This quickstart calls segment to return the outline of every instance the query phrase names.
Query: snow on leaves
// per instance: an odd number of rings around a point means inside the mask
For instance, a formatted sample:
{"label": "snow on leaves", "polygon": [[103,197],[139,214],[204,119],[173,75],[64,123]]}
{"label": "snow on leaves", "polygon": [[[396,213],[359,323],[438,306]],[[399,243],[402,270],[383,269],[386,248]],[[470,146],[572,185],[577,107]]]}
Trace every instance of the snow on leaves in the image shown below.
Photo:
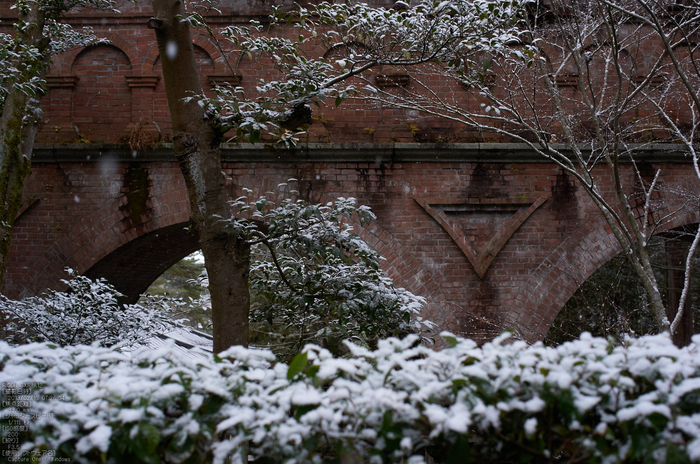
{"label": "snow on leaves", "polygon": [[423,462],[426,451],[442,462],[458,457],[460,462],[509,461],[528,457],[533,462],[547,462],[552,458],[582,462],[692,462],[700,462],[700,360],[697,335],[692,346],[678,349],[666,335],[629,339],[621,347],[587,335],[555,348],[510,341],[507,333],[480,348],[474,342],[443,334],[452,347],[438,352],[419,344],[417,336],[379,341],[376,351],[349,344],[353,358],[335,358],[326,350],[310,344],[291,366],[275,362],[270,352],[236,347],[216,357],[193,360],[165,348],[158,351],[140,350],[129,356],[103,348],[83,346],[59,348],[41,343],[12,347],[0,341],[0,379],[3,405],[15,400],[8,385],[25,385],[33,399],[28,408],[4,407],[0,413],[1,423],[25,419],[28,429],[20,434],[22,452],[55,448],[57,457],[67,457],[82,463],[101,461],[103,455],[108,462],[248,462],[246,451],[255,462],[318,463],[336,458],[368,462]]}
{"label": "snow on leaves", "polygon": [[278,356],[292,359],[308,342],[323,345],[336,355],[345,351],[342,339],[368,346],[376,345],[378,339],[390,336],[404,336],[410,333],[426,333],[433,329],[433,324],[420,318],[420,312],[426,300],[398,287],[379,267],[381,257],[353,232],[352,222],[367,225],[375,217],[369,207],[357,205],[355,198],[341,198],[327,205],[307,204],[301,200],[284,199],[276,203],[266,198],[252,199],[241,197],[234,205],[238,215],[228,226],[231,232],[260,247],[254,254],[255,260],[251,267],[251,293],[256,296],[251,312],[251,321],[267,326]]}
{"label": "snow on leaves", "polygon": [[93,281],[86,277],[77,275],[69,269],[70,279],[62,281],[69,287],[66,292],[50,291],[44,295],[17,301],[10,300],[0,296],[0,317],[3,339],[17,343],[32,341],[44,341],[61,345],[91,344],[96,343],[106,346],[118,344],[128,347],[141,343],[160,331],[166,331],[174,326],[169,317],[172,310],[163,300],[152,299],[143,305],[119,305],[117,299],[122,295],[112,286],[102,279]]}

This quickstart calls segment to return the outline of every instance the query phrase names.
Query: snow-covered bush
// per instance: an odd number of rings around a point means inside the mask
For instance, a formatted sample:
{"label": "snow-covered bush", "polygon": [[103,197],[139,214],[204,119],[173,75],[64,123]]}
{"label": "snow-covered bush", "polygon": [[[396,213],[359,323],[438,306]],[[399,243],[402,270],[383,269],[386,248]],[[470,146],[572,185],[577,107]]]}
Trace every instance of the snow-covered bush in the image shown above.
{"label": "snow-covered bush", "polygon": [[233,348],[216,357],[193,360],[167,350],[135,352],[131,357],[104,348],[83,346],[61,348],[43,343],[12,347],[0,341],[0,430],[3,438],[16,438],[23,453],[43,453],[80,462],[248,462],[245,452],[257,463],[318,463],[338,459],[342,462],[423,462],[426,451],[440,462],[582,462],[598,463],[649,462],[669,463],[700,462],[700,359],[697,335],[692,345],[679,350],[666,335],[631,339],[619,347],[589,335],[555,348],[509,341],[507,334],[479,348],[474,342],[444,335],[451,347],[437,352],[420,344],[417,336],[380,341],[375,351],[351,345],[352,359],[338,359],[319,347],[309,346],[288,365],[274,362],[269,351]]}
{"label": "snow-covered bush", "polygon": [[[376,346],[377,340],[392,336],[401,337],[418,332],[429,344],[436,332],[434,323],[422,319],[420,315],[425,299],[397,286],[380,268],[382,257],[353,232],[353,224],[367,225],[375,216],[369,207],[357,205],[355,198],[340,198],[328,204],[310,204],[284,197],[280,199],[256,198],[248,191],[249,196],[238,198],[233,205],[238,216],[227,223],[229,231],[252,244],[250,282],[251,305],[249,346],[270,348],[280,360],[290,361],[308,343],[320,344],[337,356],[349,353],[342,342],[346,340],[369,347]],[[174,290],[172,282],[163,284],[168,290],[150,288],[149,293],[168,295],[168,303],[186,324],[208,332],[212,328],[208,277],[203,265],[198,269],[184,260],[167,272],[175,274],[189,267],[190,278],[175,277],[178,290]],[[159,280],[174,278],[165,274]],[[285,190],[289,184],[281,184],[279,188]],[[293,190],[280,195],[299,193]]]}
{"label": "snow-covered bush", "polygon": [[336,356],[347,352],[342,342],[346,340],[369,347],[376,347],[377,340],[393,336],[399,338],[415,332],[427,336],[435,325],[419,317],[425,300],[398,286],[379,268],[381,256],[353,232],[352,221],[366,226],[375,217],[369,207],[359,206],[354,198],[340,198],[329,204],[308,204],[302,200],[284,198],[276,202],[264,197],[254,199],[241,196],[234,205],[239,214],[230,224],[231,232],[259,246],[253,256],[250,276],[252,301],[250,317],[255,333],[266,332],[257,343],[264,342],[280,357],[291,360],[308,343],[315,343],[328,349]]}
{"label": "snow-covered bush", "polygon": [[93,280],[76,274],[73,270],[67,269],[70,279],[61,281],[67,285],[67,291],[61,292],[52,290],[43,295],[16,301],[0,296],[0,323],[2,338],[13,343],[24,343],[32,341],[46,341],[63,346],[70,345],[98,343],[107,347],[119,343],[123,346],[132,346],[151,337],[157,332],[171,328],[173,323],[170,317],[170,306],[163,300],[151,298],[142,305],[119,305],[118,300],[122,295],[103,279]]}

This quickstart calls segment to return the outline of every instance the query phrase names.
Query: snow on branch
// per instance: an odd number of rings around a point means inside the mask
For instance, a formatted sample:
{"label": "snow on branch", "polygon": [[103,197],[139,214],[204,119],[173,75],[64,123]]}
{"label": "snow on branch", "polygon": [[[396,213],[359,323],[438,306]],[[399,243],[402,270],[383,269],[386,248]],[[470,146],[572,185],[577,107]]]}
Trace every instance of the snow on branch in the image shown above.
{"label": "snow on branch", "polygon": [[365,346],[375,346],[378,339],[415,333],[421,334],[426,342],[432,342],[430,336],[435,334],[435,325],[419,316],[426,300],[396,285],[380,268],[381,256],[354,232],[352,224],[367,225],[376,217],[369,207],[358,205],[355,198],[340,198],[329,204],[309,204],[301,200],[240,197],[234,204],[235,218],[228,222],[227,230],[255,246],[250,276],[251,288],[255,301],[249,317],[265,334],[266,346],[272,348],[279,357],[292,359],[308,343],[318,343],[337,355],[348,351],[341,342],[346,339]]}

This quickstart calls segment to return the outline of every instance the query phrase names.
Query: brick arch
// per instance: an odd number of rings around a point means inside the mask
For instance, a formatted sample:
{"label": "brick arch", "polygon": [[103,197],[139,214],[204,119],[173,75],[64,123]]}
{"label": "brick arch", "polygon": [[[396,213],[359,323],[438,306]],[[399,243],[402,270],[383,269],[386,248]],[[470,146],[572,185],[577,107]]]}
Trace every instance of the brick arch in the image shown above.
{"label": "brick arch", "polygon": [[[183,258],[200,248],[197,236],[185,230],[189,221],[163,226],[128,241],[103,257],[83,273],[90,278],[104,277],[126,296],[124,303],[135,303],[138,298],[163,272]],[[426,298],[429,302],[422,317],[437,323],[441,330],[458,326],[453,313],[447,310],[446,301],[438,285],[410,252],[397,242],[391,234],[375,221],[368,226],[363,227],[357,224],[355,230],[363,240],[387,260],[383,268],[398,286],[409,288],[413,292]],[[314,196],[313,201],[323,203],[334,201],[330,196],[321,193]],[[134,272],[133,265],[138,262],[138,272]],[[264,186],[269,187],[270,182],[263,182]]]}
{"label": "brick arch", "polygon": [[70,63],[70,71],[73,71],[76,61],[80,55],[96,47],[103,46],[108,46],[116,48],[126,55],[129,60],[130,65],[134,71],[140,70],[142,62],[138,49],[127,40],[117,34],[106,32],[108,33],[100,33],[100,37],[106,39],[108,43],[101,43],[82,48],[76,48],[69,51],[64,54],[63,63],[67,64]]}
{"label": "brick arch", "polygon": [[332,59],[338,58],[342,58],[346,57],[348,53],[352,52],[355,50],[361,51],[367,49],[366,45],[358,41],[349,41],[351,42],[337,44],[332,46],[323,53],[323,58],[330,63]]}
{"label": "brick arch", "polygon": [[[160,78],[154,89],[153,97],[154,119],[162,134],[166,140],[172,137],[172,122],[169,111],[164,79]],[[216,64],[207,51],[196,43],[193,43],[197,68],[199,72],[200,84],[205,94],[209,95],[210,83],[207,77],[215,72]],[[161,62],[157,47],[154,47],[148,53],[144,67],[145,72],[152,75],[162,76]]]}
{"label": "brick arch", "polygon": [[200,80],[204,82],[201,83],[204,90],[208,87],[206,78],[209,73],[215,72],[216,68],[216,63],[208,51],[197,43],[193,43],[194,52],[197,66],[198,70],[201,73],[205,71],[206,75],[200,75]]}
{"label": "brick arch", "polygon": [[90,45],[86,47],[74,47],[54,57],[49,69],[49,75],[54,76],[59,76],[71,74],[77,57],[84,51],[89,49],[98,45],[110,45],[121,50],[129,59],[132,69],[137,69],[143,61],[139,58],[140,54],[137,48],[127,40],[117,34],[109,32],[100,32],[99,36],[107,41],[101,44]]}
{"label": "brick arch", "polygon": [[[680,81],[674,82],[663,76],[659,76],[657,79],[667,85],[671,85],[674,90],[669,94],[674,96],[663,101],[663,112],[654,108],[654,113],[665,126],[666,120],[662,115],[664,111],[675,123],[681,131],[689,137],[693,126],[694,112],[694,105],[690,95],[683,96],[682,89],[684,89],[684,84]],[[689,69],[689,67],[695,66],[700,55],[696,45],[684,41],[675,45],[673,50],[676,56],[676,60],[682,68]],[[662,70],[669,67],[673,68],[672,60],[670,56],[666,56],[661,66]],[[697,142],[699,136],[695,133],[695,141]]]}
{"label": "brick arch", "polygon": [[[196,233],[190,232],[189,221],[165,226],[131,240],[105,256],[86,271],[84,275],[92,279],[104,278],[124,295],[123,303],[132,304],[137,302],[141,294],[145,293],[152,283],[173,265],[192,253],[200,249],[199,239]],[[138,265],[137,271],[133,268]]]}
{"label": "brick arch", "polygon": [[[44,261],[45,277],[41,282],[31,284],[39,289],[56,286],[59,280],[66,276],[62,269],[66,265],[93,279],[104,278],[126,297],[122,301],[129,304],[135,303],[143,292],[165,271],[180,260],[200,248],[197,235],[187,232],[189,210],[180,214],[172,214],[152,221],[142,234],[134,234],[133,230],[120,231],[115,227],[101,227],[99,223],[94,226],[86,226],[82,232],[71,231],[68,238],[56,243],[47,254],[53,258]],[[71,247],[71,243],[85,243],[78,249]],[[95,233],[87,231],[99,231]]]}
{"label": "brick arch", "polygon": [[[153,181],[154,193],[147,198],[150,211],[142,221],[136,221],[125,212],[126,197],[124,180],[129,165],[118,165],[113,173],[116,185],[95,187],[104,191],[111,189],[121,192],[112,200],[99,203],[99,208],[91,209],[44,253],[36,268],[43,271],[35,273],[34,281],[27,282],[25,295],[36,294],[48,287],[57,288],[60,279],[66,278],[64,267],[69,266],[92,278],[105,277],[127,296],[125,302],[133,302],[164,271],[179,260],[199,248],[197,238],[186,233],[184,227],[189,223],[189,205],[186,189],[177,166],[170,166],[167,172],[158,171],[158,167],[148,168]],[[440,330],[456,330],[459,324],[438,284],[409,250],[400,243],[376,220],[369,225],[361,227],[357,224],[356,233],[386,259],[383,268],[399,287],[404,287],[428,300],[423,317],[437,323]],[[277,181],[263,177],[254,181],[255,192],[276,191]],[[327,194],[314,191],[310,201],[325,203],[336,199]],[[93,179],[98,177],[100,167],[92,165],[93,172],[84,172],[80,174]],[[243,193],[240,187],[230,193],[231,198]],[[87,199],[79,202],[77,206],[87,203]]]}
{"label": "brick arch", "polygon": [[159,49],[157,43],[153,42],[145,51],[143,57],[143,63],[142,68],[145,73],[149,75],[153,73],[156,65],[156,62],[159,58]]}
{"label": "brick arch", "polygon": [[[596,218],[588,222],[572,234],[553,251],[538,267],[522,287],[523,291],[516,298],[514,306],[508,310],[506,317],[507,324],[518,329],[527,341],[532,342],[543,339],[556,317],[569,299],[583,283],[595,273],[599,268],[623,251],[602,216],[596,214]],[[676,216],[656,232],[657,234],[686,225],[700,223],[700,211],[687,211]]]}
{"label": "brick arch", "polygon": [[214,74],[224,74],[227,72],[224,61],[225,58],[217,47],[210,38],[202,34],[195,34],[193,37],[193,44],[199,47],[207,53],[214,66]]}
{"label": "brick arch", "polygon": [[544,61],[547,67],[547,72],[553,73],[555,69],[555,65],[561,57],[559,50],[552,45],[554,44],[533,44],[532,46],[535,51]]}
{"label": "brick arch", "polygon": [[[147,199],[148,210],[143,217],[137,220],[131,218],[125,206],[127,202],[126,189],[124,178],[128,169],[123,165],[113,165],[108,169],[113,169],[118,175],[116,181],[106,180],[104,185],[98,184],[91,187],[104,191],[114,190],[117,194],[113,200],[105,201],[101,197],[96,204],[98,208],[93,209],[87,194],[77,204],[78,209],[85,205],[85,214],[75,211],[81,219],[47,249],[35,265],[37,270],[32,281],[26,283],[20,297],[38,294],[47,288],[60,288],[60,280],[66,277],[64,267],[68,266],[83,274],[113,251],[133,240],[160,229],[189,221],[189,203],[183,179],[179,170],[176,166],[163,169],[149,168],[149,176],[154,179],[159,179],[150,187],[154,190]],[[82,174],[89,178],[98,178],[104,174],[104,168],[98,164],[87,167]]]}
{"label": "brick arch", "polygon": [[631,67],[630,72],[634,75],[639,73],[642,66],[643,68],[643,63],[641,63],[636,59],[635,53],[627,47],[623,47],[620,51],[620,54],[627,58],[631,62]]}
{"label": "brick arch", "polygon": [[[221,74],[226,72],[225,66],[223,62],[224,58],[214,44],[205,36],[198,34],[193,36],[192,44],[206,53],[206,54],[212,62],[215,74]],[[153,42],[144,53],[142,71],[150,74],[154,72],[159,60],[159,50],[157,44]]]}

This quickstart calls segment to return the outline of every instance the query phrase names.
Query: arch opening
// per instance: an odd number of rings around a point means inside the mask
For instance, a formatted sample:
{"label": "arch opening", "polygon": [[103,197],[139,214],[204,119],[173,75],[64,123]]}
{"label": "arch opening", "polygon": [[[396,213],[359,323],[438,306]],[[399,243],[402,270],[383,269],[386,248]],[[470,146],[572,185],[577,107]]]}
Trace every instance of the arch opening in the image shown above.
{"label": "arch opening", "polygon": [[[621,341],[626,334],[641,336],[655,331],[655,325],[643,286],[623,254],[619,254],[598,268],[579,288],[565,304],[551,325],[544,339],[545,344],[552,346],[577,338],[585,331],[594,335]],[[690,244],[697,230],[698,223],[677,228],[655,236],[649,242],[650,255],[656,278],[667,308],[678,308],[683,285],[684,268]],[[700,255],[696,252],[693,258],[690,270],[691,275],[690,290],[684,309],[683,318],[677,334],[674,338],[675,343],[688,344],[692,335],[700,332]]]}
{"label": "arch opening", "polygon": [[72,114],[71,121],[78,136],[78,143],[98,140],[105,142],[118,142],[124,131],[131,121],[132,111],[132,101],[131,90],[125,77],[132,73],[132,64],[127,54],[115,45],[97,44],[86,48],[78,54],[72,66],[72,73],[79,77],[72,97],[73,101],[71,108]]}
{"label": "arch opening", "polygon": [[126,304],[134,304],[156,279],[176,263],[200,248],[199,239],[196,233],[186,227],[190,224],[186,222],[171,225],[143,235],[123,245],[103,258],[83,274],[91,279],[104,278],[125,296],[120,301]]}

